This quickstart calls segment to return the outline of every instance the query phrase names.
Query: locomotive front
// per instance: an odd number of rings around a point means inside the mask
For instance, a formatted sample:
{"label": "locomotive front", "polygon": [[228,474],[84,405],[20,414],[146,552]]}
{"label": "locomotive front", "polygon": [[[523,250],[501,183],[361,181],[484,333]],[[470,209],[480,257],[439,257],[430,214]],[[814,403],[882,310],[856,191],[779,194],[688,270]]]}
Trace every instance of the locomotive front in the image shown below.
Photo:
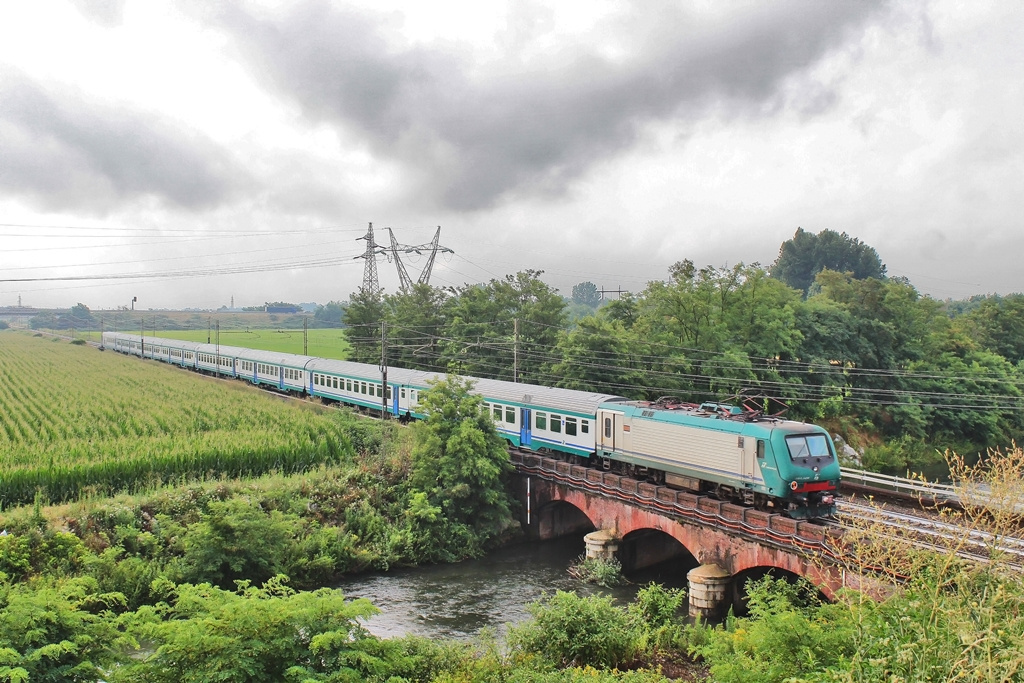
{"label": "locomotive front", "polygon": [[789,515],[793,517],[812,518],[834,515],[836,511],[835,499],[840,479],[840,469],[830,435],[822,428],[806,423],[787,422],[773,428],[770,441],[774,452],[780,489],[785,493],[779,496],[787,501]]}

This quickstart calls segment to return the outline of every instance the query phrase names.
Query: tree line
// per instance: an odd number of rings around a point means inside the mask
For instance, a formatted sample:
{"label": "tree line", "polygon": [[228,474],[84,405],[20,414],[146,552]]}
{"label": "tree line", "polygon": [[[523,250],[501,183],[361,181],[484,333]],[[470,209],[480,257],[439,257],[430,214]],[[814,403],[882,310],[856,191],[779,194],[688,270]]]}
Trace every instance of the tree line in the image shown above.
{"label": "tree line", "polygon": [[[874,250],[855,239],[825,231],[816,236],[799,230],[769,269],[757,263],[698,267],[688,259],[673,264],[664,279],[651,281],[642,292],[624,294],[577,318],[569,313],[573,305],[541,279],[542,271],[526,270],[484,283],[444,289],[422,284],[400,293],[354,292],[343,314],[354,349],[352,360],[376,364],[382,361],[382,321],[386,327],[386,362],[392,366],[542,384],[648,399],[669,395],[695,402],[726,399],[740,394],[778,398],[789,404],[788,417],[825,424],[861,448],[868,466],[895,471],[942,462],[939,451],[979,452],[1016,441],[1023,430],[1024,295],[980,297],[955,305],[921,295],[907,278],[889,277]],[[576,287],[574,294],[591,294],[589,287]]]}

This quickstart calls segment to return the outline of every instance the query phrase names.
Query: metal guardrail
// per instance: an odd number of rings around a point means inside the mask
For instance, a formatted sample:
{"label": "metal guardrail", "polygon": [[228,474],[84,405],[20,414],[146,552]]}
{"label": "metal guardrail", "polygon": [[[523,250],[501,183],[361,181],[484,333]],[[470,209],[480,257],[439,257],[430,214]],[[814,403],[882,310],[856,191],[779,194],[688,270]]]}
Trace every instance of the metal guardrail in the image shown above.
{"label": "metal guardrail", "polygon": [[953,501],[959,501],[955,486],[948,484],[935,483],[854,469],[842,468],[841,473],[841,482],[846,483],[874,487],[898,493],[923,495],[937,499]]}

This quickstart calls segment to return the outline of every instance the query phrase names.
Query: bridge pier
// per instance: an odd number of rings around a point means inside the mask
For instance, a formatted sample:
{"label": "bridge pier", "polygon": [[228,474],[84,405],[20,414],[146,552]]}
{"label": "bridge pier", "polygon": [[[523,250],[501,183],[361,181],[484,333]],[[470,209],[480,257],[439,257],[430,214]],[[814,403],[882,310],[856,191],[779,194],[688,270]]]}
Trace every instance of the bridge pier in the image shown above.
{"label": "bridge pier", "polygon": [[694,617],[700,617],[704,619],[719,619],[723,617],[729,603],[727,598],[732,578],[729,572],[714,564],[705,564],[687,572],[689,604],[689,616]]}
{"label": "bridge pier", "polygon": [[609,560],[613,559],[619,547],[619,539],[614,530],[601,530],[592,532],[584,536],[584,540],[586,545],[586,558],[593,559]]}

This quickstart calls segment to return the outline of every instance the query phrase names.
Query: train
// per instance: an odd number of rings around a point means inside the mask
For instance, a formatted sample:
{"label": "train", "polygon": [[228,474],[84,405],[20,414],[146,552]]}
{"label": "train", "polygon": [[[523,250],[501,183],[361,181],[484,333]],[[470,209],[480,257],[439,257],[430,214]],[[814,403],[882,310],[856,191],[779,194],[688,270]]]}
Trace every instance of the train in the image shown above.
{"label": "train", "polygon": [[[835,515],[840,469],[830,434],[819,426],[768,415],[748,407],[712,402],[693,404],[675,400],[639,401],[616,395],[467,376],[493,420],[498,433],[514,448],[539,452],[675,488],[714,496],[805,520]],[[436,372],[388,367],[385,381],[380,366],[324,358],[105,331],[101,348],[172,364],[198,372],[240,379],[276,391],[390,414],[404,421],[424,418],[418,397],[440,377]]]}

